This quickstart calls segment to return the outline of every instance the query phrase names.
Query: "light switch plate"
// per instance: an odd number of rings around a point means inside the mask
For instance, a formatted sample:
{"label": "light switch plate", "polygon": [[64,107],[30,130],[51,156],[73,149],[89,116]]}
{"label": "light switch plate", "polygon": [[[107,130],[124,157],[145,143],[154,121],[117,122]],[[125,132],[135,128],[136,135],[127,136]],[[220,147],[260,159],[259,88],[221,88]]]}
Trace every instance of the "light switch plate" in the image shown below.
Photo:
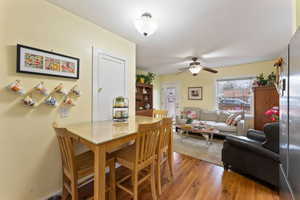
{"label": "light switch plate", "polygon": [[69,109],[65,107],[61,107],[59,110],[60,117],[63,118],[67,118],[69,115]]}

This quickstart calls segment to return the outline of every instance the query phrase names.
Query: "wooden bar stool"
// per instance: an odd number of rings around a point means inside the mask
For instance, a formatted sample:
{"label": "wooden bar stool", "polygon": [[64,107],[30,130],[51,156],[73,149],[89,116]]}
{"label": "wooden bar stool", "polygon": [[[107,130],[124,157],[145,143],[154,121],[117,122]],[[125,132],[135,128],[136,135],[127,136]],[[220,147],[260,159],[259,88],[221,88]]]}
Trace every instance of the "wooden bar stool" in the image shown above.
{"label": "wooden bar stool", "polygon": [[[134,200],[138,200],[138,186],[146,180],[150,179],[151,186],[152,198],[155,200],[157,199],[155,183],[155,172],[154,174],[156,152],[159,138],[160,128],[161,122],[157,122],[155,123],[147,124],[143,124],[139,125],[138,132],[135,144],[129,146],[116,152],[112,153],[112,156],[115,157],[117,162],[128,169],[132,170],[132,175],[129,175],[117,181],[117,187],[132,195]],[[125,181],[131,178],[133,188],[132,190],[121,184]],[[143,176],[140,180],[139,175]]]}
{"label": "wooden bar stool", "polygon": [[158,193],[160,196],[162,192],[161,175],[161,166],[167,161],[168,165],[170,172],[171,179],[173,179],[173,174],[174,176],[173,169],[173,165],[172,167],[173,161],[172,156],[173,152],[172,145],[173,141],[172,132],[172,118],[163,118],[161,128],[159,140],[157,151],[157,161],[156,165],[157,169],[156,171],[157,173],[157,177],[156,177],[158,189]]}
{"label": "wooden bar stool", "polygon": [[153,116],[152,114],[153,118],[166,118],[168,114],[168,111],[166,110],[153,110]]}
{"label": "wooden bar stool", "polygon": [[[63,189],[62,200],[66,200],[70,194],[72,200],[79,200],[78,193],[78,188],[79,188],[89,182],[93,178],[94,172],[94,154],[92,151],[88,151],[79,155],[75,155],[74,150],[74,145],[79,139],[69,133],[67,129],[63,128],[58,128],[57,124],[53,122],[53,127],[55,130],[59,145],[61,156],[62,161],[63,179]],[[110,184],[106,191],[110,191],[110,199],[115,200],[116,198],[115,172],[115,159],[108,155],[106,162],[107,167],[109,167],[110,171]]]}

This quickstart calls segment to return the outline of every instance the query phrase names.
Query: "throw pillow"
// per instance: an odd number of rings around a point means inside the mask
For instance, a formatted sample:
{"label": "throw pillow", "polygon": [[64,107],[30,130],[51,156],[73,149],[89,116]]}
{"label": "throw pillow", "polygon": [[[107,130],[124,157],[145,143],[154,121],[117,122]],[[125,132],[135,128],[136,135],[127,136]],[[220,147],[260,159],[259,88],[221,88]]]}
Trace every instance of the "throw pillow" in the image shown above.
{"label": "throw pillow", "polygon": [[189,119],[197,119],[198,117],[197,112],[192,110],[190,110],[186,112],[186,117]]}
{"label": "throw pillow", "polygon": [[230,113],[226,111],[218,111],[218,122],[226,122],[227,118],[229,117]]}
{"label": "throw pillow", "polygon": [[218,119],[218,113],[217,111],[213,111],[203,110],[201,114],[200,120],[205,121],[217,121]]}
{"label": "throw pillow", "polygon": [[233,121],[235,118],[235,114],[230,114],[227,119],[225,123],[230,126],[232,125]]}
{"label": "throw pillow", "polygon": [[232,125],[237,126],[238,122],[242,119],[242,115],[239,115],[235,117],[232,123]]}

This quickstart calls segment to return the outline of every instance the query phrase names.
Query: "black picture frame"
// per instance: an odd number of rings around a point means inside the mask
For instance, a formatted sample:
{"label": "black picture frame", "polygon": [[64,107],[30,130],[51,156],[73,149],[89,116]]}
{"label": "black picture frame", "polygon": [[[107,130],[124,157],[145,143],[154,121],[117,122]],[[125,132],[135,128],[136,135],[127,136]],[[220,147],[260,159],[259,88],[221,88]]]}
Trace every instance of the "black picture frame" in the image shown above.
{"label": "black picture frame", "polygon": [[[19,44],[17,44],[17,67],[16,72],[19,73],[34,74],[47,76],[60,77],[74,79],[79,79],[80,75],[80,59],[78,58],[62,54],[44,50]],[[54,56],[51,58],[56,57],[56,60],[59,60],[58,58],[60,58],[60,68],[61,66],[61,62],[70,63],[71,60],[75,62],[76,64],[75,68],[74,73],[69,75],[70,72],[64,71],[53,71],[45,69],[45,66],[44,66],[46,62],[43,57],[43,68],[31,68],[25,67],[22,58],[24,59],[22,56],[22,50],[24,51],[28,50],[35,51],[38,55],[38,53],[46,55],[50,57]],[[38,56],[42,57],[43,56],[37,55]],[[40,67],[42,66],[41,64]]]}
{"label": "black picture frame", "polygon": [[[188,87],[188,100],[203,100],[203,87]],[[192,93],[192,91],[197,91],[198,93],[198,95],[197,96],[193,96]]]}

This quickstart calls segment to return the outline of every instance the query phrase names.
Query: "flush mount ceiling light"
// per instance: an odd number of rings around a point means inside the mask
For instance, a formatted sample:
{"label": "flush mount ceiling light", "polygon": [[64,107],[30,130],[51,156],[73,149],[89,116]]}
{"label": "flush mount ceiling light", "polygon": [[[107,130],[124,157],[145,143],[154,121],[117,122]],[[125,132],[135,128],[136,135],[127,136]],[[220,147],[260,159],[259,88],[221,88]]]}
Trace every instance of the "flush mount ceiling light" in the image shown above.
{"label": "flush mount ceiling light", "polygon": [[138,19],[136,19],[134,23],[136,28],[138,31],[139,32],[146,37],[150,36],[152,34],[157,30],[157,26],[156,22],[152,19],[152,15],[149,13],[145,13]]}

